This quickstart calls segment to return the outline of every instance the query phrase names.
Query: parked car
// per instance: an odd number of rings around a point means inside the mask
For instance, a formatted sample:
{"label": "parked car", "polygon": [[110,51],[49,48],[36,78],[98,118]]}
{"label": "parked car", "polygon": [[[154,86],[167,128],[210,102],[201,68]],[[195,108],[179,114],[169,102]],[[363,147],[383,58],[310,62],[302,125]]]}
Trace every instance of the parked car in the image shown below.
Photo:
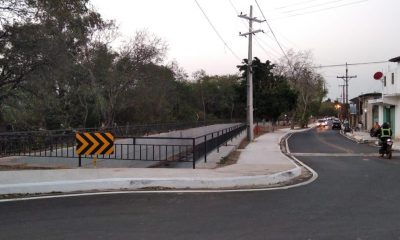
{"label": "parked car", "polygon": [[341,130],[341,122],[338,120],[333,120],[332,123],[332,130],[337,129],[337,130]]}

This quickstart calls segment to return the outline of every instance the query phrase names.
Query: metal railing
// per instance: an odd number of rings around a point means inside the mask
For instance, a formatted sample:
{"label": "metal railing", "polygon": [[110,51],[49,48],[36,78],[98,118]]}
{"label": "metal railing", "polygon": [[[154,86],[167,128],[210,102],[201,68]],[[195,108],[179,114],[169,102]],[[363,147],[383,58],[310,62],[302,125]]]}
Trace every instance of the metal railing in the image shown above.
{"label": "metal railing", "polygon": [[198,160],[202,158],[207,162],[207,154],[216,149],[238,135],[248,127],[243,124],[239,124],[197,137],[161,137],[157,136],[139,137],[128,137],[116,138],[114,146],[114,153],[109,155],[98,155],[80,156],[76,154],[75,147],[76,145],[74,133],[62,134],[30,134],[0,135],[0,156],[20,156],[43,157],[78,158],[80,157],[85,158],[109,159],[128,160],[151,161],[166,162],[192,162],[194,168]]}

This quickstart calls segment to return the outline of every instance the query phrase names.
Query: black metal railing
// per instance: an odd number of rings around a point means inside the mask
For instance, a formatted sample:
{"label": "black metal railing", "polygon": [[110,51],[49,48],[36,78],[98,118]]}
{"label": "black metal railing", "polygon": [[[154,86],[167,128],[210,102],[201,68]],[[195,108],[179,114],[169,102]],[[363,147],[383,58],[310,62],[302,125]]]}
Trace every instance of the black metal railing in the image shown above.
{"label": "black metal railing", "polygon": [[198,160],[203,157],[207,162],[207,154],[216,149],[238,135],[248,127],[243,124],[238,124],[233,126],[203,135],[196,137],[169,137],[149,136],[116,138],[114,146],[114,150],[113,154],[107,155],[98,155],[80,156],[76,154],[75,147],[75,133],[61,134],[32,134],[0,135],[0,156],[21,156],[44,157],[79,158],[115,159],[122,160],[154,161],[163,162],[192,162],[194,169]]}

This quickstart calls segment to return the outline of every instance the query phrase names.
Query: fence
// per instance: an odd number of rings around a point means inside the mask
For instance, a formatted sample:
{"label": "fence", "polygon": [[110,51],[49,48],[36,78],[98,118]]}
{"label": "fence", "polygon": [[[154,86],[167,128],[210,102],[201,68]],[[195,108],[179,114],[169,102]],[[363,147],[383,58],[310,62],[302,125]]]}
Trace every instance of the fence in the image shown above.
{"label": "fence", "polygon": [[78,156],[75,151],[75,133],[61,134],[45,134],[21,133],[13,135],[0,135],[0,156],[21,156],[44,157],[76,158],[80,157],[87,158],[107,159],[130,160],[147,161],[170,162],[192,162],[194,169],[197,160],[203,157],[207,162],[207,154],[238,135],[248,127],[242,124],[238,124],[227,128],[197,137],[133,137],[127,137],[117,138],[114,145],[114,153],[109,155],[104,155]]}

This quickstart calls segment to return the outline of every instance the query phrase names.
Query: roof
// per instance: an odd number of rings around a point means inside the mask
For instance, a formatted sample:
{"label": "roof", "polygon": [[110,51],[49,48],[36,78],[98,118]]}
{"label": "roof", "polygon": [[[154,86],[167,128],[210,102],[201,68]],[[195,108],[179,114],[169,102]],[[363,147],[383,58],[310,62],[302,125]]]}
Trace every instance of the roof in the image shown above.
{"label": "roof", "polygon": [[382,97],[382,93],[379,93],[375,92],[373,93],[368,93],[360,95],[352,99],[350,99],[350,101],[356,103],[354,102],[358,102],[361,99],[370,98],[377,99]]}
{"label": "roof", "polygon": [[392,62],[400,62],[400,56],[393,58],[388,61]]}

